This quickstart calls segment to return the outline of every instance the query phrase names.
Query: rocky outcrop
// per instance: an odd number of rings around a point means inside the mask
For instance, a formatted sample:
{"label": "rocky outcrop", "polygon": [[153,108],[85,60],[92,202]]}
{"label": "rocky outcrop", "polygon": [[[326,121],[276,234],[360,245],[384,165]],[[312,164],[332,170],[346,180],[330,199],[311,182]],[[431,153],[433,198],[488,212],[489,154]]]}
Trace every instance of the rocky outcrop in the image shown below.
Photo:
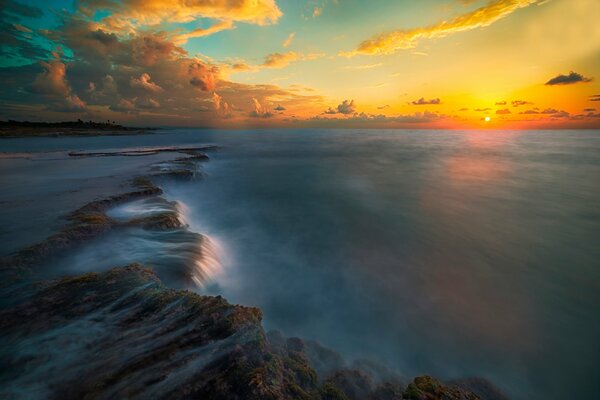
{"label": "rocky outcrop", "polygon": [[[149,177],[154,179],[164,177],[189,180],[202,176],[196,166],[197,162],[208,160],[208,156],[198,151],[214,149],[214,146],[176,148],[175,147],[159,148],[148,150],[130,151],[137,155],[154,154],[162,152],[173,152],[186,154],[186,157],[176,159],[152,167],[148,176],[141,176],[134,178],[131,182],[131,191],[93,201],[66,216],[67,224],[57,233],[36,244],[4,257],[0,257],[0,287],[5,287],[30,275],[31,269],[37,265],[43,260],[66,251],[83,242],[89,241],[114,228],[137,226],[147,229],[161,230],[185,228],[176,211],[167,211],[142,218],[137,218],[127,221],[115,221],[106,214],[107,210],[118,205],[136,200],[160,196],[164,192]],[[83,157],[113,155],[123,155],[121,151],[112,153],[69,153],[75,157]]]}
{"label": "rocky outcrop", "polygon": [[446,386],[428,377],[418,378],[405,389],[398,383],[386,382],[375,385],[367,372],[356,370],[341,370],[322,380],[310,365],[306,352],[307,345],[299,338],[286,338],[270,343],[261,326],[261,313],[258,309],[228,304],[222,297],[203,296],[187,291],[170,289],[162,285],[153,272],[139,265],[132,265],[99,274],[94,273],[30,285],[21,289],[26,295],[8,305],[5,301],[0,311],[0,398],[91,399],[134,398],[175,399],[390,399],[407,399],[472,400],[480,398],[469,390]]}

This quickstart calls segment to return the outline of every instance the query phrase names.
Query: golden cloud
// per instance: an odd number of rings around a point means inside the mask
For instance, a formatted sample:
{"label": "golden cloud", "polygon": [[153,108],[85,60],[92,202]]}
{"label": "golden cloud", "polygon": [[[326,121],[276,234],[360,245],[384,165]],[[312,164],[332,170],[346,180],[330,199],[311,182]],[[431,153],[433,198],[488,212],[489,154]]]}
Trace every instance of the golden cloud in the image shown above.
{"label": "golden cloud", "polygon": [[186,33],[181,34],[173,36],[173,42],[178,45],[185,44],[188,40],[192,38],[203,37],[208,36],[221,31],[234,29],[235,27],[232,21],[227,20],[225,21],[220,21],[211,26],[207,28],[199,28]]}
{"label": "golden cloud", "polygon": [[431,39],[442,38],[458,32],[462,32],[488,26],[505,17],[517,10],[539,2],[539,0],[495,0],[482,7],[465,14],[460,15],[448,21],[443,21],[428,27],[393,31],[361,42],[355,50],[348,52],[341,52],[340,55],[350,57],[357,55],[380,55],[391,54],[399,50],[415,48],[421,39]]}
{"label": "golden cloud", "polygon": [[185,23],[193,21],[199,18],[212,18],[227,21],[237,21],[262,25],[266,25],[277,22],[282,15],[281,11],[274,0],[192,0],[182,1],[160,0],[123,0],[118,2],[102,0],[78,0],[76,4],[79,11],[88,16],[94,15],[97,11],[107,10],[113,13],[103,19],[103,22],[113,29],[123,29],[137,25],[157,25],[163,22]]}
{"label": "golden cloud", "polygon": [[286,53],[274,53],[266,55],[262,66],[268,68],[280,68],[284,67],[293,62],[299,59],[299,55],[294,52],[288,52]]}

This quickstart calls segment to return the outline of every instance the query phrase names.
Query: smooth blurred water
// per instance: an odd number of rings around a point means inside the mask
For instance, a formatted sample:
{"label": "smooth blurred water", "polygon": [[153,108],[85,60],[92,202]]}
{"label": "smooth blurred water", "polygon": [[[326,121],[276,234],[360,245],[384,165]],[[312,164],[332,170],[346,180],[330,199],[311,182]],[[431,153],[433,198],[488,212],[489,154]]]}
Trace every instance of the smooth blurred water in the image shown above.
{"label": "smooth blurred water", "polygon": [[[222,247],[224,271],[208,290],[237,303],[261,307],[267,327],[281,329],[287,334],[316,339],[348,356],[383,360],[407,376],[425,373],[444,378],[486,376],[518,399],[593,398],[600,388],[600,262],[600,131],[505,131],[271,130],[267,131],[189,131],[124,138],[23,139],[0,142],[0,151],[88,149],[147,145],[217,143],[224,146],[205,167],[207,179],[190,183],[165,183],[167,198],[185,203],[192,230],[211,236]],[[36,201],[28,205],[35,215]],[[113,157],[93,162],[114,162]],[[15,181],[5,175],[2,182]]]}

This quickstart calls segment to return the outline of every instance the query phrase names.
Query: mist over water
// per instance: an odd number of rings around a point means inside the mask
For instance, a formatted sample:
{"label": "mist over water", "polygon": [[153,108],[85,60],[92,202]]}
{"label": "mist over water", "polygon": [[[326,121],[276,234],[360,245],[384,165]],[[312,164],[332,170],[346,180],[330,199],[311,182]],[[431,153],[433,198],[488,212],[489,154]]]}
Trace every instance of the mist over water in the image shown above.
{"label": "mist over water", "polygon": [[[207,235],[203,270],[212,271],[212,277],[196,289],[203,293],[220,294],[232,302],[262,308],[266,327],[320,342],[351,358],[366,358],[383,361],[407,377],[425,373],[447,379],[469,376],[487,377],[516,398],[592,398],[599,388],[597,381],[600,359],[600,282],[598,237],[600,230],[600,131],[491,132],[436,131],[290,130],[286,131],[183,131],[169,134],[120,138],[73,138],[47,142],[47,150],[83,149],[193,143],[217,143],[223,146],[204,167],[208,177],[194,182],[162,182],[166,201],[177,201],[191,231],[186,235]],[[156,265],[160,278],[176,282],[177,261],[187,266],[186,252],[193,240],[172,232],[145,232],[134,228],[93,241],[48,267],[66,273],[81,273],[81,264],[91,271],[135,261]],[[86,174],[108,182],[119,156],[87,164]],[[152,211],[165,205],[132,203],[111,211],[115,218]],[[44,150],[39,139],[4,141],[5,151]],[[35,163],[1,159],[0,164],[22,174],[36,170]],[[62,166],[60,183],[73,173],[67,164]],[[8,172],[1,180],[15,183],[17,174]],[[140,161],[126,160],[128,168],[141,168]],[[25,208],[35,213],[37,202],[32,202]],[[39,179],[36,191],[44,191],[43,179]],[[65,192],[80,184],[64,183]],[[83,191],[79,200],[94,194]],[[25,184],[19,196],[28,195]],[[6,210],[2,220],[11,221]]]}

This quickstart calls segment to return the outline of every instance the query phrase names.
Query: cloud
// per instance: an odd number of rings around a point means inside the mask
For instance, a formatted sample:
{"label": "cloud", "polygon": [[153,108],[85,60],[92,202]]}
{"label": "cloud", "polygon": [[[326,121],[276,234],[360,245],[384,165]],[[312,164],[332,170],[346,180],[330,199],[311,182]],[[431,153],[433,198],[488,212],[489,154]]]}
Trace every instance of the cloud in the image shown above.
{"label": "cloud", "polygon": [[428,100],[424,99],[426,98],[421,97],[420,99],[413,101],[409,104],[416,105],[437,105],[441,104],[441,102],[440,98],[435,98]]}
{"label": "cloud", "polygon": [[323,9],[323,7],[314,7],[312,13],[312,17],[315,18],[321,15],[322,15]]}
{"label": "cloud", "polygon": [[301,57],[297,53],[293,52],[289,52],[285,53],[273,53],[266,55],[262,67],[269,68],[282,68],[299,59]]}
{"label": "cloud", "polygon": [[71,94],[65,98],[65,110],[70,111],[81,111],[85,109],[86,105],[77,95]]}
{"label": "cloud", "polygon": [[543,110],[535,109],[531,109],[521,112],[520,113],[520,114],[531,115],[535,115],[540,114],[547,115],[560,114],[566,112],[564,111],[560,111],[556,109],[551,108],[547,108]]}
{"label": "cloud", "polygon": [[508,103],[505,101],[498,101],[500,102],[496,102],[495,105],[498,106],[506,105]]}
{"label": "cloud", "polygon": [[318,115],[308,120],[302,122],[303,125],[311,126],[316,124],[316,126],[345,127],[354,127],[358,126],[373,127],[408,127],[434,123],[448,119],[447,116],[436,113],[427,111],[423,112],[416,112],[413,114],[403,114],[391,116],[387,116],[382,114],[355,113],[351,116],[342,118],[338,117],[325,117]]}
{"label": "cloud", "polygon": [[596,111],[596,108],[586,108],[582,111],[587,112],[592,112]]}
{"label": "cloud", "polygon": [[173,39],[174,43],[180,45],[186,43],[189,39],[208,36],[225,30],[230,30],[235,28],[234,24],[228,20],[226,21],[220,21],[211,26],[207,28],[198,28],[186,33],[176,35]]}
{"label": "cloud", "polygon": [[303,54],[290,51],[285,53],[271,53],[266,55],[262,64],[256,65],[250,65],[242,60],[235,60],[237,61],[229,65],[234,72],[254,72],[259,71],[262,69],[276,69],[283,68],[297,61],[308,61],[323,57],[324,53],[315,53]]}
{"label": "cloud", "polygon": [[39,39],[39,35],[34,31],[25,25],[22,18],[36,18],[43,15],[40,9],[12,1],[8,0],[4,0],[0,2],[0,57],[2,60],[2,64],[11,63],[16,63],[21,64],[23,59],[32,60],[44,60],[48,58],[49,52],[42,42]]}
{"label": "cloud", "polygon": [[85,110],[86,104],[73,91],[67,79],[66,73],[67,67],[60,59],[58,53],[53,53],[54,59],[47,62],[39,62],[43,69],[43,71],[37,74],[33,82],[28,88],[29,92],[41,95],[49,100],[46,108],[68,112]]}
{"label": "cloud", "polygon": [[[64,47],[68,58],[62,62],[58,57],[13,67],[0,67],[0,79],[4,84],[4,90],[0,94],[0,114],[6,118],[60,120],[66,117],[61,113],[77,111],[85,112],[82,118],[114,119],[122,123],[137,124],[169,124],[212,127],[233,126],[265,126],[267,118],[282,120],[282,113],[268,110],[267,105],[272,104],[288,109],[296,109],[306,113],[317,113],[325,107],[324,99],[313,91],[307,94],[307,89],[285,89],[275,85],[245,84],[228,81],[221,71],[221,66],[189,54],[174,42],[174,37],[166,32],[143,29],[130,32],[110,31],[79,13],[57,12],[57,26],[51,30],[44,31],[45,40],[55,48]],[[298,54],[299,58],[308,60],[318,56],[313,54],[305,55]],[[255,106],[254,98],[262,107]]]}
{"label": "cloud", "polygon": [[212,98],[214,105],[215,110],[220,111],[222,98],[218,93],[214,92]]}
{"label": "cloud", "polygon": [[57,57],[55,59],[47,62],[39,62],[43,69],[43,71],[36,75],[35,79],[30,87],[30,91],[46,95],[55,96],[60,96],[65,97],[69,94],[71,90],[66,78],[66,65]]}
{"label": "cloud", "polygon": [[477,108],[473,111],[480,112],[484,112],[489,111],[492,109],[490,108]]}
{"label": "cloud", "polygon": [[324,114],[345,114],[343,115],[353,114],[356,112],[356,108],[354,100],[345,100],[341,103],[334,109],[330,107],[325,111],[324,110]]}
{"label": "cloud", "polygon": [[280,105],[278,105],[278,106],[274,108],[274,110],[279,111],[285,111],[286,109],[286,108]]}
{"label": "cloud", "polygon": [[295,37],[296,33],[294,32],[293,32],[289,34],[287,38],[283,41],[282,46],[285,48],[289,47],[292,43]]}
{"label": "cloud", "polygon": [[153,92],[162,92],[165,90],[155,83],[151,81],[151,76],[147,73],[142,73],[139,78],[131,77],[130,82],[130,87],[142,89],[146,91]]}
{"label": "cloud", "polygon": [[363,70],[375,68],[379,67],[383,65],[383,63],[377,63],[375,64],[370,64],[351,66],[344,66],[343,69],[356,70]]}
{"label": "cloud", "polygon": [[[462,112],[467,111],[470,109],[468,108],[460,108],[459,111],[464,111]],[[477,111],[477,110],[478,109],[474,110]]]}
{"label": "cloud", "polygon": [[545,85],[551,86],[556,85],[566,85],[573,84],[581,82],[591,82],[592,78],[585,77],[578,73],[571,71],[568,75],[564,75],[560,74],[546,82]]}
{"label": "cloud", "polygon": [[510,110],[506,108],[507,109],[500,109],[496,110],[496,114],[500,115],[504,115],[511,114],[511,112]]}
{"label": "cloud", "polygon": [[155,99],[148,97],[137,97],[139,98],[135,98],[135,106],[140,109],[159,109],[161,106],[159,101]]}
{"label": "cloud", "polygon": [[117,105],[110,105],[109,108],[110,110],[118,112],[134,112],[136,111],[135,106],[133,102],[125,99],[120,99]]}
{"label": "cloud", "polygon": [[525,105],[529,105],[533,104],[532,102],[520,100],[515,100],[511,102],[512,106],[513,107],[517,107]]}
{"label": "cloud", "polygon": [[199,62],[192,62],[188,68],[188,74],[193,77],[189,81],[191,85],[200,89],[203,91],[210,91],[215,90],[216,82],[219,78],[219,69],[215,66],[208,66],[207,64]]}
{"label": "cloud", "polygon": [[378,108],[376,109],[381,109],[379,110],[388,108],[392,107],[388,104],[385,105],[376,107]]}
{"label": "cloud", "polygon": [[3,0],[2,3],[2,8],[4,12],[18,16],[32,18],[37,18],[42,17],[43,13],[40,9],[36,7],[23,4],[19,2],[8,0]]}
{"label": "cloud", "polygon": [[589,96],[589,100],[592,101],[600,101],[600,94],[595,94],[597,95],[593,95]]}
{"label": "cloud", "polygon": [[[180,23],[192,22],[200,18],[209,18],[227,21],[236,21],[262,25],[267,25],[277,22],[282,15],[281,11],[274,0],[192,0],[182,1],[160,0],[123,0],[119,1],[95,0],[76,0],[76,6],[79,12],[93,19],[95,17],[107,26],[113,29],[125,29],[134,25],[148,26],[157,25],[163,22]],[[99,19],[107,10],[109,15]]]}
{"label": "cloud", "polygon": [[271,113],[269,109],[261,104],[257,99],[253,97],[252,100],[254,105],[254,109],[250,114],[251,117],[260,118],[268,118],[273,117],[273,113]]}
{"label": "cloud", "polygon": [[337,106],[337,109],[339,113],[344,114],[353,114],[355,111],[355,105],[354,100],[349,101],[345,99],[342,103]]}
{"label": "cloud", "polygon": [[462,32],[488,26],[505,17],[517,10],[539,2],[537,0],[494,0],[482,7],[449,20],[443,21],[427,27],[403,30],[398,30],[380,35],[362,42],[353,51],[339,53],[343,56],[368,55],[377,55],[392,54],[399,50],[415,48],[421,39],[433,39],[442,38],[458,32]]}

